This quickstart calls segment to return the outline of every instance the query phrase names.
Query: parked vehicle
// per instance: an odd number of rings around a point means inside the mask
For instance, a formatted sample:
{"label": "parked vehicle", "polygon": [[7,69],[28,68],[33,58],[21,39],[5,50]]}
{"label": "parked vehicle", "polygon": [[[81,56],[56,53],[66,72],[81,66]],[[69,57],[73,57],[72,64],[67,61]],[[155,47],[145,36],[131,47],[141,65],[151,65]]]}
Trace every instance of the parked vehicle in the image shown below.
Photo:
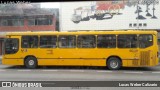
{"label": "parked vehicle", "polygon": [[89,21],[91,17],[92,18],[94,18],[92,19],[96,18],[96,20],[102,20],[106,14],[111,16],[109,17],[111,18],[115,15],[119,14],[120,9],[124,9],[125,7],[125,2],[124,0],[122,1],[102,1],[92,2],[90,6],[79,7],[74,10],[74,15],[73,13],[72,18],[71,20],[75,23],[79,23],[81,21]]}

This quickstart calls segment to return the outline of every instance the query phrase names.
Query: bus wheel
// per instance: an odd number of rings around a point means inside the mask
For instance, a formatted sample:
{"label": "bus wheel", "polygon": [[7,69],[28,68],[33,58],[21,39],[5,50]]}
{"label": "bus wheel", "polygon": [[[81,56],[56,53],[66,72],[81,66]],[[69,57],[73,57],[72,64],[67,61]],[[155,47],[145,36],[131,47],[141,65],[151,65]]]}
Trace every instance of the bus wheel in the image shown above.
{"label": "bus wheel", "polygon": [[112,57],[108,59],[107,64],[108,68],[111,70],[117,70],[121,68],[122,64],[119,58],[116,57]]}
{"label": "bus wheel", "polygon": [[29,57],[25,59],[25,66],[30,69],[33,69],[37,67],[37,59],[33,57]]}

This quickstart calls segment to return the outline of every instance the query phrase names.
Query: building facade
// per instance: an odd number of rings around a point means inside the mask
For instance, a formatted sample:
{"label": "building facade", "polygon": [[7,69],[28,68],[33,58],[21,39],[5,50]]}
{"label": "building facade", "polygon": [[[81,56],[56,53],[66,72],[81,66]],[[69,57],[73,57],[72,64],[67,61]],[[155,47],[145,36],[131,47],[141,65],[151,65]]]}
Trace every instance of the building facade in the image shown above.
{"label": "building facade", "polygon": [[27,8],[23,9],[22,7],[21,9],[15,8],[17,9],[13,8],[12,8],[5,10],[1,10],[0,13],[0,56],[2,53],[2,49],[4,40],[4,36],[6,32],[13,32],[36,31],[55,31],[56,25],[56,19],[54,14],[48,10],[47,9],[37,8]]}

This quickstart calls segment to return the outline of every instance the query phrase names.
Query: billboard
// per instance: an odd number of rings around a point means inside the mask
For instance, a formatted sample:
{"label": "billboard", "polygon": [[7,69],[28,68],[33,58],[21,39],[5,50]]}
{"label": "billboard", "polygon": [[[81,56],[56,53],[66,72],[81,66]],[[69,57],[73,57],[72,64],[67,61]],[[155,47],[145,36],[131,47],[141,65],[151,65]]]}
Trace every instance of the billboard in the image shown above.
{"label": "billboard", "polygon": [[73,2],[65,2],[61,3],[60,10],[61,17],[60,18],[60,29],[61,31],[76,30],[112,30],[131,29],[160,29],[160,6],[159,2],[160,0],[113,0],[111,1],[93,1]]}

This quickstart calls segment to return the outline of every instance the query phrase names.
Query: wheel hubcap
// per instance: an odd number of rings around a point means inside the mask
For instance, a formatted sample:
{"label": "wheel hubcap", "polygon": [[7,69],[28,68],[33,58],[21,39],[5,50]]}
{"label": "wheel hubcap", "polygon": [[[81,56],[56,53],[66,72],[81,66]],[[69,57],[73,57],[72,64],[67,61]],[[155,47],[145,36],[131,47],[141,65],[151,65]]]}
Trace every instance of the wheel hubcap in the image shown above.
{"label": "wheel hubcap", "polygon": [[34,60],[29,60],[29,64],[30,66],[34,65]]}
{"label": "wheel hubcap", "polygon": [[110,66],[113,68],[117,68],[118,66],[118,62],[114,60],[112,62],[111,60]]}

